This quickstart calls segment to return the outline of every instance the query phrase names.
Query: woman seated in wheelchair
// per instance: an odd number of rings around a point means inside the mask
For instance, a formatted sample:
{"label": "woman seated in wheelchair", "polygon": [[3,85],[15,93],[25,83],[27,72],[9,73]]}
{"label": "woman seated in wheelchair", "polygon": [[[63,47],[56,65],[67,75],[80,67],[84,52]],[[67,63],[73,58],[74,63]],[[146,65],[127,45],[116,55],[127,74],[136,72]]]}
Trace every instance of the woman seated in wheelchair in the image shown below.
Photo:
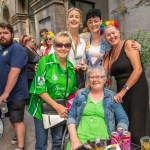
{"label": "woman seated in wheelchair", "polygon": [[94,141],[98,138],[101,140],[109,140],[111,135],[111,132],[116,131],[116,129],[120,127],[124,129],[124,130],[128,130],[128,124],[129,126],[128,118],[126,114],[121,105],[114,102],[115,91],[114,93],[113,91],[106,89],[104,89],[104,85],[106,81],[106,74],[107,76],[105,69],[101,66],[97,67],[88,69],[88,76],[90,83],[90,88],[81,89],[78,93],[73,103],[68,115],[67,124],[70,137],[70,141],[67,144],[66,150],[74,150],[81,146],[83,144],[87,142],[87,140]]}

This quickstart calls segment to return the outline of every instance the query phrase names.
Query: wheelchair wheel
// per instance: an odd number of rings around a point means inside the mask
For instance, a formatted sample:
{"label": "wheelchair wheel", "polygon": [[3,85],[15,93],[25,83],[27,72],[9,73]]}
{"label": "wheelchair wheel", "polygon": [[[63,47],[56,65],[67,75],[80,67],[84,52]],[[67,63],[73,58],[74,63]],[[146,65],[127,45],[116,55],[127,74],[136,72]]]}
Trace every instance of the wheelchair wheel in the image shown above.
{"label": "wheelchair wheel", "polygon": [[66,150],[66,145],[69,139],[69,136],[67,127],[66,127],[63,135],[61,147],[61,150]]}
{"label": "wheelchair wheel", "polygon": [[2,119],[0,117],[0,140],[2,138],[4,130],[4,127]]}

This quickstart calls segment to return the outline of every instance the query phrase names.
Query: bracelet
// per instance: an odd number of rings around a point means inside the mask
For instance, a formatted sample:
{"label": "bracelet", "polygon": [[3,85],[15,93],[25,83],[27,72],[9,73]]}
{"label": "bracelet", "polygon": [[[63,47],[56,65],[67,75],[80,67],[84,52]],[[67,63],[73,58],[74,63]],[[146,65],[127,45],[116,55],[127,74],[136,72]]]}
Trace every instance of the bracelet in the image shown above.
{"label": "bracelet", "polygon": [[129,90],[129,87],[125,84],[123,87],[123,89]]}

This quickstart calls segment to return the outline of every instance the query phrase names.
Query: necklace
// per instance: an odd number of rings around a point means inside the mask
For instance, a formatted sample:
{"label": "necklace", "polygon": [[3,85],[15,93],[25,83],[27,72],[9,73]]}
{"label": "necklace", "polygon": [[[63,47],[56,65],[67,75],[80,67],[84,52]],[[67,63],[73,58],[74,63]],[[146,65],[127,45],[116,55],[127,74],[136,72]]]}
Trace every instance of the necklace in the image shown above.
{"label": "necklace", "polygon": [[113,48],[110,55],[109,64],[109,68],[111,68],[112,64],[117,60],[118,56],[118,51],[120,47],[121,41],[120,39],[120,41],[114,50]]}
{"label": "necklace", "polygon": [[76,37],[78,38],[73,38],[71,35],[72,39],[72,48],[74,52],[74,56],[75,54],[76,56],[78,43],[79,39],[79,36]]}

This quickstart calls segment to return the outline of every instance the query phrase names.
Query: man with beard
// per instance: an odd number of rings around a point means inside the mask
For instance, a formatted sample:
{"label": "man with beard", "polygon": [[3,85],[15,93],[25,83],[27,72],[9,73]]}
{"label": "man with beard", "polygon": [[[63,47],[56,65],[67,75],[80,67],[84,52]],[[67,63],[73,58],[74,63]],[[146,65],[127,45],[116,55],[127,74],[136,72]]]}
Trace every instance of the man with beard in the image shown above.
{"label": "man with beard", "polygon": [[25,133],[26,131],[24,120],[24,109],[26,101],[26,99],[29,97],[28,92],[28,87],[26,73],[27,55],[23,47],[17,43],[13,41],[13,37],[14,33],[13,29],[11,25],[7,23],[0,22],[0,43],[1,47],[0,52],[0,104],[3,102],[7,102],[8,109],[9,111],[7,115],[9,115],[11,124],[13,125],[15,132],[17,138],[18,146],[15,150],[24,150]]}

